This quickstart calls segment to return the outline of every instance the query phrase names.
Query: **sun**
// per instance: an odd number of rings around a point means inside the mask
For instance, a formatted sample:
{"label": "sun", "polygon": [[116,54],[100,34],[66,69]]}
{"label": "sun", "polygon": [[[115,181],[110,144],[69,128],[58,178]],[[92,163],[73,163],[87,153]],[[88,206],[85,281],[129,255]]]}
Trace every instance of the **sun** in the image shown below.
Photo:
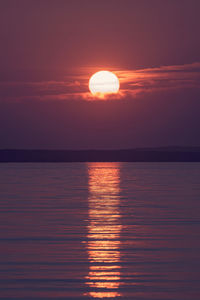
{"label": "sun", "polygon": [[103,97],[108,94],[118,93],[120,84],[119,85],[119,80],[117,76],[113,73],[109,71],[100,71],[92,75],[89,81],[89,89],[92,94],[99,97]]}

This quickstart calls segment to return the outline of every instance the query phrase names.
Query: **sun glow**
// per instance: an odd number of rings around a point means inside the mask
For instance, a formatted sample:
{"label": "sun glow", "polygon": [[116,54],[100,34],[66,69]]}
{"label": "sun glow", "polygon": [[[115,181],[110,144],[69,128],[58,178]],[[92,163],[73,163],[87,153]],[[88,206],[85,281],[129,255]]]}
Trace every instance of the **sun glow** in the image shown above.
{"label": "sun glow", "polygon": [[115,74],[109,71],[100,71],[92,75],[89,81],[89,89],[92,94],[99,97],[103,97],[108,94],[118,93],[120,84],[119,85],[119,80]]}

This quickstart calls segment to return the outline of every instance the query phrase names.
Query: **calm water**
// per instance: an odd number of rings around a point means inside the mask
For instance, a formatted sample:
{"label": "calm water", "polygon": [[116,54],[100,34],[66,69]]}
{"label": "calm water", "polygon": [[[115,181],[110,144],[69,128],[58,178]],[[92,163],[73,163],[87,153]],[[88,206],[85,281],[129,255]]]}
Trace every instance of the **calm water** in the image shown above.
{"label": "calm water", "polygon": [[134,299],[149,299],[200,300],[200,164],[180,163],[76,163],[74,164],[0,164],[0,297],[10,299]]}

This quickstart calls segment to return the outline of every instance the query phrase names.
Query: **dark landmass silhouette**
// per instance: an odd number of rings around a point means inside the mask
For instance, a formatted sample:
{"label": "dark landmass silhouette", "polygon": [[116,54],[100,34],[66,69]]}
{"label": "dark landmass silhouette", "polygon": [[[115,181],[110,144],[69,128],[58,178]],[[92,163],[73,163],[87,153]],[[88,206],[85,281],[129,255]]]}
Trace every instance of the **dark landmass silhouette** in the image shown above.
{"label": "dark landmass silhouette", "polygon": [[0,163],[13,162],[200,162],[200,147],[162,147],[158,148],[138,148],[134,149],[114,150],[16,150],[12,150],[8,149],[0,150]]}

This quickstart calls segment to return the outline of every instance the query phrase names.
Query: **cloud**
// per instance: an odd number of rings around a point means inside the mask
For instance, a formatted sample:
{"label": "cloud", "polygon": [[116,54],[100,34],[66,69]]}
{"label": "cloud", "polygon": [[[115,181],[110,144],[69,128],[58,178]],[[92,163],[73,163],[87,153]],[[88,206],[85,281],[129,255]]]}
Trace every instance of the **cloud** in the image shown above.
{"label": "cloud", "polygon": [[[113,71],[118,77],[120,81],[120,91],[117,95],[113,94],[102,97],[101,100],[107,100],[131,98],[135,98],[142,95],[146,95],[161,91],[178,90],[185,88],[196,89],[200,89],[200,62],[182,65],[164,66],[153,68],[147,68],[134,70],[114,69]],[[62,80],[52,80],[30,81],[26,80],[0,81],[0,101],[13,101],[36,100],[40,101],[63,100],[85,100],[90,101],[99,100],[99,98],[91,95],[88,89],[88,82],[90,75],[97,71],[97,68],[83,68],[71,74],[64,76]]]}
{"label": "cloud", "polygon": [[200,63],[194,63],[192,64],[181,65],[169,66],[162,66],[158,68],[149,68],[137,70],[127,70],[117,71],[116,73],[120,79],[121,85],[121,90],[124,95],[128,94],[133,96],[141,93],[148,93],[156,91],[186,88],[200,88]]}

